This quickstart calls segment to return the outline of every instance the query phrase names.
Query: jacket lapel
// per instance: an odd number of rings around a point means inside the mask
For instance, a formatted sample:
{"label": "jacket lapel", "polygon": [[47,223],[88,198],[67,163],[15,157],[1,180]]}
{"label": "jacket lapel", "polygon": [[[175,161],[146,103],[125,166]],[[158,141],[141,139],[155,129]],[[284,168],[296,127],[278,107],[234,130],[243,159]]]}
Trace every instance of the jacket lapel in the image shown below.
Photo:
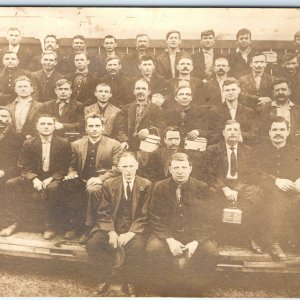
{"label": "jacket lapel", "polygon": [[105,125],[107,123],[112,113],[112,108],[113,110],[112,104],[111,106],[110,102],[105,110],[104,117],[105,121]]}
{"label": "jacket lapel", "polygon": [[104,151],[105,147],[106,149],[107,138],[104,136],[102,136],[100,140],[100,141],[97,152],[96,161],[96,168],[98,168],[98,166],[101,161]]}
{"label": "jacket lapel", "polygon": [[128,111],[128,129],[129,133],[133,132],[135,126],[134,126],[136,118],[136,105],[137,104],[133,103],[129,106]]}
{"label": "jacket lapel", "polygon": [[88,146],[88,137],[85,137],[81,142],[79,145],[79,153],[81,153],[81,171],[83,170],[86,159],[87,152]]}
{"label": "jacket lapel", "polygon": [[117,180],[116,184],[113,188],[114,193],[113,198],[115,199],[116,203],[115,202],[114,219],[116,219],[117,218],[118,212],[121,204],[123,192],[123,183],[122,176],[120,176]]}
{"label": "jacket lapel", "polygon": [[133,184],[132,199],[132,220],[134,220],[135,212],[136,210],[139,197],[140,189],[140,180],[138,176],[136,176],[135,179],[134,186]]}

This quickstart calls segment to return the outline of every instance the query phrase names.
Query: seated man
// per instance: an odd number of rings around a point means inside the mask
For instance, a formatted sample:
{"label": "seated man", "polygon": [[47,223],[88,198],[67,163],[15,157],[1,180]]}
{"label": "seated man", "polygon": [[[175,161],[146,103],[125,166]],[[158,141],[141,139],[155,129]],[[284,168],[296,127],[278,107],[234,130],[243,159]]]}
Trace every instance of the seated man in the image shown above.
{"label": "seated man", "polygon": [[72,143],[72,161],[68,173],[65,177],[62,187],[62,193],[64,194],[65,218],[67,223],[70,222],[67,226],[72,226],[65,234],[65,239],[73,239],[78,235],[79,231],[83,231],[80,242],[85,243],[89,236],[90,230],[95,224],[96,213],[102,196],[102,183],[109,178],[118,176],[118,171],[117,167],[122,150],[120,143],[112,139],[102,135],[104,121],[102,117],[94,113],[85,116],[85,128],[88,135]]}
{"label": "seated man", "polygon": [[[193,277],[188,271],[193,271],[195,276],[203,275],[208,276],[209,273],[213,273],[216,267],[218,255],[218,249],[216,244],[213,240],[213,233],[211,224],[213,196],[209,191],[208,186],[204,183],[190,177],[192,167],[188,155],[181,153],[177,153],[171,156],[169,169],[172,177],[158,182],[154,185],[149,210],[150,237],[146,250],[149,257],[149,269],[150,273],[149,280],[155,284],[167,279],[169,287],[170,281],[181,287],[184,280],[190,281]],[[178,282],[174,280],[175,278],[170,279],[171,274],[178,275],[178,268],[174,269],[176,265],[182,272]]]}
{"label": "seated man", "polygon": [[115,122],[117,116],[120,112],[122,110],[110,103],[112,96],[111,88],[108,84],[104,83],[100,83],[96,85],[94,93],[97,99],[97,103],[93,104],[89,106],[85,107],[84,112],[85,116],[93,112],[99,114],[103,117],[104,121],[104,127],[103,134],[111,138],[115,131]]}
{"label": "seated man", "polygon": [[299,149],[291,144],[287,139],[290,132],[288,122],[281,116],[274,116],[271,120],[269,130],[270,139],[255,149],[253,156],[254,169],[253,176],[254,180],[263,188],[265,194],[264,209],[266,216],[267,237],[267,242],[270,247],[270,254],[277,260],[286,260],[287,258],[283,250],[293,249],[298,244],[299,248],[299,230],[300,178],[300,153]]}
{"label": "seated man", "polygon": [[[42,205],[43,215],[41,218],[44,223],[44,239],[52,239],[55,235],[55,226],[59,220],[58,219],[59,203],[60,199],[58,193],[59,186],[66,173],[71,160],[71,147],[68,141],[54,135],[55,125],[55,118],[48,115],[40,115],[37,120],[36,127],[38,132],[38,136],[25,141],[19,158],[18,165],[21,169],[21,177],[14,178],[7,181],[6,185],[11,199],[11,203],[15,209],[15,223],[7,228],[2,230],[0,236],[9,236],[21,228],[20,224],[30,216],[31,219],[36,211],[32,211],[32,205],[28,205],[34,201],[34,207]],[[31,206],[31,212],[28,211]]]}
{"label": "seated man", "polygon": [[[224,141],[208,147],[207,165],[211,170],[210,172],[211,180],[210,184],[216,188],[219,193],[219,207],[217,224],[220,226],[219,236],[224,235],[229,229],[227,224],[221,223],[221,211],[225,208],[234,206],[242,210],[242,222],[239,226],[240,228],[235,227],[235,231],[239,231],[243,239],[242,243],[245,243],[254,253],[261,254],[262,252],[261,248],[256,241],[260,239],[261,220],[258,218],[262,203],[262,191],[256,186],[250,184],[250,179],[251,171],[250,167],[252,163],[250,156],[252,152],[250,147],[240,142],[241,131],[239,122],[235,120],[228,120],[225,124],[223,132]],[[232,240],[232,233],[230,236]]]}
{"label": "seated man", "polygon": [[[120,156],[119,167],[122,175],[108,180],[103,184],[103,198],[99,206],[97,216],[97,226],[92,230],[92,234],[87,244],[87,251],[98,273],[102,274],[102,281],[104,276],[104,280],[107,284],[109,280],[119,280],[123,283],[128,283],[128,294],[131,296],[135,295],[135,283],[142,273],[141,264],[144,261],[141,260],[146,239],[146,231],[148,223],[147,216],[152,187],[151,181],[135,175],[138,168],[138,163],[133,153],[125,152]],[[112,265],[119,247],[125,249],[125,260],[122,266],[112,272]],[[100,286],[100,292],[104,291],[107,285],[103,282]]]}

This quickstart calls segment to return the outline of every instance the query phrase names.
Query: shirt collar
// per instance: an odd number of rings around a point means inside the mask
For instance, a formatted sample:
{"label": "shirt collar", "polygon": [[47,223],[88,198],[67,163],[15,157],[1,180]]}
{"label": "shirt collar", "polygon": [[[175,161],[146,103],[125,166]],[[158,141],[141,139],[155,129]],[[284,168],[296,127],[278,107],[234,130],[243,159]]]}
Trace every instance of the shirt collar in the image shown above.
{"label": "shirt collar", "polygon": [[86,77],[88,75],[88,71],[84,71],[82,72],[78,70],[77,71],[76,69],[75,74],[80,74]]}
{"label": "shirt collar", "polygon": [[[294,103],[290,100],[288,100],[288,106],[290,110],[294,105]],[[271,103],[271,106],[274,107],[279,107],[274,99]]]}
{"label": "shirt collar", "polygon": [[226,147],[228,152],[230,150],[231,151],[230,147],[231,149],[233,147],[235,151],[236,149],[237,151],[238,145],[238,143],[235,145],[234,146],[228,145],[226,142]]}
{"label": "shirt collar", "polygon": [[29,98],[25,100],[21,100],[18,98],[16,98],[15,102],[18,103],[27,103],[28,104],[32,102],[33,101],[32,97],[27,97]]}
{"label": "shirt collar", "polygon": [[[178,53],[181,51],[179,48],[178,48],[173,52]],[[167,48],[164,50],[170,55],[169,49]]]}
{"label": "shirt collar", "polygon": [[254,74],[254,72],[252,72],[252,74],[254,78],[257,77],[262,77],[263,76],[263,72],[260,74]]}
{"label": "shirt collar", "polygon": [[94,145],[100,142],[101,138],[101,136],[99,140],[95,142],[94,141],[90,141],[92,140],[88,137],[88,142],[92,144],[93,145]]}
{"label": "shirt collar", "polygon": [[70,99],[65,100],[67,101],[62,101],[58,99],[56,101],[57,104],[64,103],[70,103]]}
{"label": "shirt collar", "polygon": [[50,136],[45,137],[45,136],[40,135],[40,137],[42,144],[46,144],[51,143],[52,139],[52,135]]}
{"label": "shirt collar", "polygon": [[251,52],[251,48],[247,48],[247,51],[240,51],[242,50],[238,47],[236,50],[236,53],[246,54],[247,55]]}
{"label": "shirt collar", "polygon": [[[126,189],[128,182],[122,175],[122,177],[123,185],[125,189]],[[135,176],[133,179],[133,180],[130,181],[130,185],[131,189],[131,191],[135,180]]]}
{"label": "shirt collar", "polygon": [[213,55],[213,49],[209,49],[209,50],[203,48],[202,50],[204,54],[205,53],[208,54]]}
{"label": "shirt collar", "polygon": [[135,102],[137,106],[147,106],[149,103],[148,97],[146,100],[140,101],[136,100]]}

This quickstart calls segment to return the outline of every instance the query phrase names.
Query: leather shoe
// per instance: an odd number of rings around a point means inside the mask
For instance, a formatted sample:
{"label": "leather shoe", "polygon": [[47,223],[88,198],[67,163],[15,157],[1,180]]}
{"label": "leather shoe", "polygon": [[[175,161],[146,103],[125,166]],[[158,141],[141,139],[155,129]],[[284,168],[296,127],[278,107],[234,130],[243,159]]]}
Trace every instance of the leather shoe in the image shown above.
{"label": "leather shoe", "polygon": [[68,240],[71,240],[76,238],[77,236],[77,231],[74,227],[73,229],[71,229],[65,233],[64,238]]}
{"label": "leather shoe", "polygon": [[50,229],[49,229],[45,231],[44,230],[43,238],[46,240],[50,240],[54,238],[56,234],[55,231],[54,231]]}
{"label": "leather shoe", "polygon": [[250,247],[252,251],[256,254],[263,254],[262,248],[258,245],[256,241],[252,239],[250,243]]}
{"label": "leather shoe", "polygon": [[7,227],[0,232],[0,236],[5,237],[10,236],[16,232],[18,227],[18,224],[16,223],[13,224]]}
{"label": "leather shoe", "polygon": [[136,289],[136,284],[131,282],[132,283],[128,283],[127,285],[128,291],[128,296],[132,297],[136,297],[136,293],[137,287]]}
{"label": "leather shoe", "polygon": [[88,240],[90,237],[90,233],[89,231],[84,233],[83,233],[79,239],[79,243],[82,244],[86,244]]}
{"label": "leather shoe", "polygon": [[272,243],[270,251],[271,256],[276,260],[283,261],[287,260],[287,256],[286,255],[280,246],[279,243]]}

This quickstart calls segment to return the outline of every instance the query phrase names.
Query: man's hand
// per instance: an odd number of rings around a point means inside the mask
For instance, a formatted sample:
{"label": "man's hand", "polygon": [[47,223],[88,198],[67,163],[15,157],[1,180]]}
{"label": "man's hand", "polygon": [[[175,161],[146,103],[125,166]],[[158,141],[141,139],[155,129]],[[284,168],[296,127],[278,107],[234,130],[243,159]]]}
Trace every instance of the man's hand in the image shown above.
{"label": "man's hand", "polygon": [[118,244],[118,234],[114,231],[110,231],[109,233],[108,231],[109,241],[109,245],[114,248],[117,248]]}
{"label": "man's hand", "polygon": [[102,185],[102,180],[98,177],[93,177],[89,178],[86,184],[86,186],[93,185]]}
{"label": "man's hand", "polygon": [[199,244],[199,242],[198,241],[195,241],[191,242],[185,245],[185,247],[188,251],[188,256],[190,259],[196,250]]}
{"label": "man's hand", "polygon": [[63,181],[70,180],[78,178],[78,174],[73,172],[74,173],[70,173],[64,177]]}
{"label": "man's hand", "polygon": [[176,257],[182,255],[185,248],[185,247],[182,243],[178,241],[173,238],[167,238],[166,241],[172,254]]}
{"label": "man's hand", "polygon": [[135,233],[129,231],[129,232],[122,234],[119,235],[118,240],[118,246],[125,246],[135,235]]}
{"label": "man's hand", "polygon": [[25,134],[26,139],[30,139],[32,136],[33,135],[28,135],[30,134],[26,135]]}
{"label": "man's hand", "polygon": [[58,130],[65,128],[64,127],[63,123],[56,121],[55,124],[55,129]]}
{"label": "man's hand", "polygon": [[121,145],[122,150],[125,151],[123,150],[128,150],[129,148],[129,146],[127,142],[122,142]]}
{"label": "man's hand", "polygon": [[159,106],[161,106],[165,101],[165,97],[161,94],[157,93],[153,93],[155,94],[152,94],[151,102]]}
{"label": "man's hand", "polygon": [[150,133],[148,129],[146,127],[145,129],[141,129],[138,134],[139,139],[141,140],[145,140]]}
{"label": "man's hand", "polygon": [[260,97],[259,96],[257,105],[264,105],[269,102],[272,101],[270,97]]}
{"label": "man's hand", "polygon": [[280,190],[285,191],[294,190],[295,188],[295,183],[292,181],[288,179],[284,179],[278,178],[275,180],[275,184]]}
{"label": "man's hand", "polygon": [[43,189],[43,182],[36,177],[37,178],[34,178],[32,182],[33,182],[33,186],[35,190],[40,191]]}
{"label": "man's hand", "polygon": [[238,191],[230,189],[229,187],[223,187],[222,189],[224,194],[228,201],[235,202],[237,201],[238,193]]}
{"label": "man's hand", "polygon": [[189,132],[186,137],[188,138],[186,139],[192,140],[197,139],[195,138],[199,137],[200,134],[198,130],[193,130]]}
{"label": "man's hand", "polygon": [[5,176],[5,172],[2,170],[0,170],[0,178],[4,177]]}
{"label": "man's hand", "polygon": [[42,185],[43,189],[46,189],[49,184],[54,180],[52,179],[54,178],[50,177],[48,178],[44,180],[43,179],[43,184]]}
{"label": "man's hand", "polygon": [[300,193],[300,178],[298,178],[295,182],[295,188],[296,192]]}

